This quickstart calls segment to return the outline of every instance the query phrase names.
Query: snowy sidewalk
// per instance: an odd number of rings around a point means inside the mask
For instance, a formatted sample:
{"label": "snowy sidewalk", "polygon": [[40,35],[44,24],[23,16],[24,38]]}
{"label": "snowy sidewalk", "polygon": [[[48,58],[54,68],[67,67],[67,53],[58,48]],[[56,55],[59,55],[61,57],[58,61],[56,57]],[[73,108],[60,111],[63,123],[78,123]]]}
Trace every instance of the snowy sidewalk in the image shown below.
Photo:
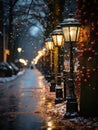
{"label": "snowy sidewalk", "polygon": [[50,115],[52,117],[57,121],[61,123],[66,126],[70,126],[76,130],[98,130],[98,117],[93,118],[89,117],[89,118],[80,117],[80,116],[69,119],[63,119],[63,117],[66,112],[66,101],[63,101],[65,102],[59,104],[55,104],[55,92],[50,92],[49,85],[49,83],[45,80],[44,80],[46,91],[45,93],[46,97],[47,100],[51,100],[52,104],[52,105],[51,107],[47,109],[46,114]]}

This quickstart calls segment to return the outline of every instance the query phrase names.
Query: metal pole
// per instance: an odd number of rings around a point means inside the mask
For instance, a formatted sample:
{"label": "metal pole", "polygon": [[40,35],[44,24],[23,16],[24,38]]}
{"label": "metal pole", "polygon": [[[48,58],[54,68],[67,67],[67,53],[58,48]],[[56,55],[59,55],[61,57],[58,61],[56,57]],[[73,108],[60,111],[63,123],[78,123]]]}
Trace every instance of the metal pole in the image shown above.
{"label": "metal pole", "polygon": [[54,67],[54,57],[53,50],[51,50],[51,77],[50,88],[50,92],[55,92],[56,83],[55,80]]}
{"label": "metal pole", "polygon": [[63,70],[63,76],[64,88],[64,101],[66,101],[66,70]]}
{"label": "metal pole", "polygon": [[69,93],[67,97],[66,98],[67,101],[66,106],[66,114],[65,112],[64,118],[76,117],[78,114],[78,105],[76,99],[76,97],[74,93],[74,78],[73,73],[74,69],[73,60],[73,44],[71,41],[70,46],[70,71],[69,86]]}
{"label": "metal pole", "polygon": [[74,78],[73,73],[74,69],[73,60],[73,44],[74,43],[70,42],[70,73],[69,86],[69,91],[72,97],[73,95],[74,97],[74,80],[73,82]]}
{"label": "metal pole", "polygon": [[61,53],[60,55],[61,49],[61,47],[58,47],[58,70],[57,77],[56,90],[56,97],[55,102],[56,104],[64,102],[63,101],[63,95],[61,83],[61,70],[60,72],[61,59],[60,60],[61,56],[60,58]]}

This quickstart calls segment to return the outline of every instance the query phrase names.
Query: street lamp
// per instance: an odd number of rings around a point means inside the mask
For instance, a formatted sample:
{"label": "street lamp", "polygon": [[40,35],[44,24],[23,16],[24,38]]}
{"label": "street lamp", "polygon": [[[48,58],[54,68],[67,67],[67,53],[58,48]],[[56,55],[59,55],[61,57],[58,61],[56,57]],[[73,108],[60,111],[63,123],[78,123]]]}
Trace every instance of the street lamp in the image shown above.
{"label": "street lamp", "polygon": [[75,89],[74,82],[74,71],[73,56],[73,43],[76,43],[78,41],[79,37],[80,28],[80,24],[76,19],[72,18],[67,18],[69,19],[64,19],[64,20],[61,24],[62,30],[64,35],[65,43],[67,43],[65,44],[70,43],[70,71],[69,86],[69,93],[67,97],[66,98],[67,101],[66,106],[66,112],[64,116],[65,118],[67,117],[76,116],[78,112],[78,106],[75,94],[74,93],[74,87]]}
{"label": "street lamp", "polygon": [[63,33],[61,29],[61,25],[60,27],[58,24],[57,29],[54,30],[51,34],[51,35],[53,39],[54,45],[57,47],[63,47],[64,45],[64,38]]}
{"label": "street lamp", "polygon": [[[48,76],[48,80],[49,82],[52,75],[53,65],[53,50],[54,46],[52,37],[48,37],[45,41],[45,45],[47,50],[49,51],[50,57],[50,69],[49,67],[50,71],[49,73],[50,73]],[[51,73],[51,77],[50,75]]]}
{"label": "street lamp", "polygon": [[54,45],[57,49],[58,53],[56,54],[58,55],[57,58],[58,58],[57,63],[58,61],[57,66],[57,75],[56,79],[57,77],[56,81],[57,79],[56,84],[56,90],[55,88],[56,92],[56,96],[55,103],[58,104],[56,103],[61,103],[63,100],[63,96],[61,84],[61,72],[63,68],[63,64],[62,61],[63,63],[62,57],[63,59],[63,54],[60,53],[62,52],[64,45],[64,38],[63,33],[60,26],[57,26],[57,29],[54,30],[51,34],[51,35],[53,39]]}
{"label": "street lamp", "polygon": [[53,43],[53,39],[50,37],[45,40],[45,45],[47,50],[52,51],[54,46]]}

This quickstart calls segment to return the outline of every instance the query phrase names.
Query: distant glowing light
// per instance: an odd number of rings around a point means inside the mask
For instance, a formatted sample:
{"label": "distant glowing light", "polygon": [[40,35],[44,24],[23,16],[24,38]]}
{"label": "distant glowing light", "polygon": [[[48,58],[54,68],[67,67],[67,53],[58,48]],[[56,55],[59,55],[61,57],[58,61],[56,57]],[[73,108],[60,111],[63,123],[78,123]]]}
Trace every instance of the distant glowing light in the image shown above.
{"label": "distant glowing light", "polygon": [[47,127],[47,130],[51,130],[53,129],[49,127],[48,129]]}
{"label": "distant glowing light", "polygon": [[48,108],[51,108],[52,107],[52,103],[50,101],[47,105]]}
{"label": "distant glowing light", "polygon": [[48,122],[47,123],[48,127],[51,127],[53,124],[54,123],[50,121]]}
{"label": "distant glowing light", "polygon": [[19,59],[19,62],[24,64],[26,67],[27,63],[26,60],[22,59]]}
{"label": "distant glowing light", "polygon": [[45,55],[45,49],[40,50],[38,51],[38,55],[33,59],[31,63],[33,64],[37,64],[38,60],[44,55]]}
{"label": "distant glowing light", "polygon": [[17,48],[17,50],[19,53],[22,52],[22,48],[18,47],[20,48]]}

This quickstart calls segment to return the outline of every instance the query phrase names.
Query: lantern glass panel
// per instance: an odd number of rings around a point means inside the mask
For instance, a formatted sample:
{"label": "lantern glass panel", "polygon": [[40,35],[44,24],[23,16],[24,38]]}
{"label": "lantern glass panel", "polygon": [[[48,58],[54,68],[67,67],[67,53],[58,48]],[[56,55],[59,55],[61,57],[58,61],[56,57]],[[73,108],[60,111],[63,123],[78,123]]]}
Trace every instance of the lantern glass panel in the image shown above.
{"label": "lantern glass panel", "polygon": [[56,35],[52,35],[53,41],[55,46],[57,46],[57,40]]}
{"label": "lantern glass panel", "polygon": [[69,41],[73,42],[78,41],[80,29],[80,27],[72,26],[65,27],[67,26],[63,27],[62,29],[64,33],[64,37],[66,42],[70,42]]}
{"label": "lantern glass panel", "polygon": [[79,28],[75,27],[70,27],[70,32],[69,30],[70,34],[70,41],[74,42],[75,40],[76,42],[77,37],[76,39],[77,35],[77,29]]}
{"label": "lantern glass panel", "polygon": [[53,42],[52,41],[48,41],[45,43],[47,50],[53,50]]}
{"label": "lantern glass panel", "polygon": [[62,28],[62,29],[64,36],[66,42],[68,42],[70,40],[69,37],[69,27],[65,27],[67,26],[63,27]]}
{"label": "lantern glass panel", "polygon": [[57,35],[57,40],[58,46],[63,46],[63,35]]}
{"label": "lantern glass panel", "polygon": [[64,39],[62,34],[58,34],[56,35],[52,35],[52,36],[55,46],[63,46],[64,42]]}
{"label": "lantern glass panel", "polygon": [[49,46],[49,50],[53,50],[53,42],[49,42],[48,44]]}

